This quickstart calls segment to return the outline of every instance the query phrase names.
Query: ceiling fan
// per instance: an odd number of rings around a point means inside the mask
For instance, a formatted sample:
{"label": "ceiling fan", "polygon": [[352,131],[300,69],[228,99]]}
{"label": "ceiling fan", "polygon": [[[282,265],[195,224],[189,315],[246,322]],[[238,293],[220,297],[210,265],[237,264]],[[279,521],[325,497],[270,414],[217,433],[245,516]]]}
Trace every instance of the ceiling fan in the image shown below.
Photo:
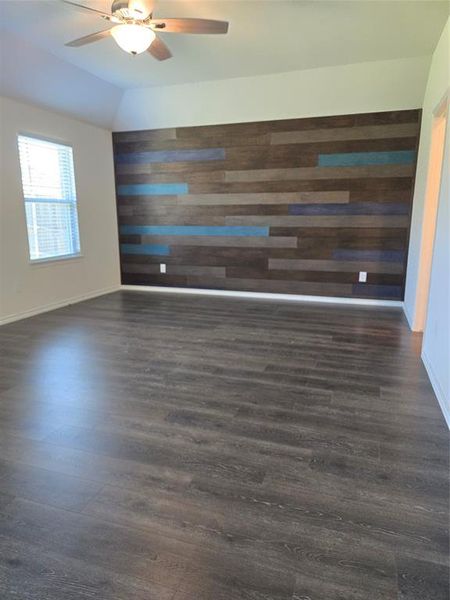
{"label": "ceiling fan", "polygon": [[182,18],[155,19],[152,14],[153,0],[113,0],[110,14],[90,7],[78,4],[69,0],[62,0],[62,2],[100,17],[114,25],[113,27],[76,39],[64,45],[71,47],[77,47],[92,43],[108,37],[111,35],[119,46],[127,52],[134,55],[147,51],[160,62],[173,56],[169,49],[156,32],[200,34],[225,34],[228,30],[228,22],[208,19]]}

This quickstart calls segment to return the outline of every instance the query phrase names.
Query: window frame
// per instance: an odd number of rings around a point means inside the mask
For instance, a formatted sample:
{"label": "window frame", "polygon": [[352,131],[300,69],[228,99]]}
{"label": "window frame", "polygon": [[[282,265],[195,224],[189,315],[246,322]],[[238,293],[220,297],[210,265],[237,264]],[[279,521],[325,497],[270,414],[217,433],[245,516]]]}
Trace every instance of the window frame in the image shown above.
{"label": "window frame", "polygon": [[20,156],[19,139],[21,137],[29,138],[62,146],[66,146],[72,150],[72,163],[74,180],[76,179],[75,152],[73,145],[67,140],[60,138],[53,138],[43,135],[20,130],[16,132],[17,155],[19,166],[21,193],[23,202],[22,207],[24,219],[28,251],[28,264],[36,266],[48,266],[53,263],[63,261],[69,261],[84,258],[84,255],[81,250],[82,246],[82,240],[78,207],[78,196],[75,180],[75,208],[77,216],[78,230],[79,252],[42,258],[31,258],[31,252],[30,239],[28,233],[28,224],[26,210],[27,200],[25,196],[23,182]]}

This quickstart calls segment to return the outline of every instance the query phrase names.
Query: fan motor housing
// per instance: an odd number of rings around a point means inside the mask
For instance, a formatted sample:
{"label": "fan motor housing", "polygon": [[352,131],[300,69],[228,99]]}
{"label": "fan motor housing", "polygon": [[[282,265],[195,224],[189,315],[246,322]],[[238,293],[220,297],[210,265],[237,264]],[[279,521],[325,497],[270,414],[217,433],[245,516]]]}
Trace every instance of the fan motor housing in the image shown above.
{"label": "fan motor housing", "polygon": [[153,0],[114,0],[111,7],[112,14],[123,19],[143,20],[150,16],[153,5]]}

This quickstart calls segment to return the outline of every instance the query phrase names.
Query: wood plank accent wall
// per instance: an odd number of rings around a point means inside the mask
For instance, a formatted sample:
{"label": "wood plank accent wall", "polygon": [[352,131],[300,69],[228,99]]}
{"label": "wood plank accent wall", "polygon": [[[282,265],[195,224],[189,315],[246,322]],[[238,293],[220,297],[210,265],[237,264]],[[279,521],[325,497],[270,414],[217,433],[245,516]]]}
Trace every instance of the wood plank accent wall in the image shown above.
{"label": "wood plank accent wall", "polygon": [[[401,111],[146,131],[113,133],[121,258],[122,282],[126,284],[155,285],[398,300],[403,299],[412,196],[420,122],[420,110]],[[358,283],[358,271],[368,271],[367,284]],[[160,274],[160,263],[166,263],[167,274]]]}

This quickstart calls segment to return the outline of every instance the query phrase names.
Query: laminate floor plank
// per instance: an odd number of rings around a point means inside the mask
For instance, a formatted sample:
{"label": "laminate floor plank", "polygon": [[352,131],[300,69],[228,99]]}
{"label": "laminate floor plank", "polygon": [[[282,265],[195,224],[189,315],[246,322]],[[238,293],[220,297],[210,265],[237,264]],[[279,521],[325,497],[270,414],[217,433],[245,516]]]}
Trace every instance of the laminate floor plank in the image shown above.
{"label": "laminate floor plank", "polygon": [[62,556],[56,552],[44,552],[33,544],[25,543],[9,537],[0,536],[0,597],[5,598],[19,598],[25,600],[88,600],[96,599],[123,600],[130,597],[136,600],[172,600],[174,591],[167,587],[118,573],[106,568],[99,568],[83,560]]}
{"label": "laminate floor plank", "polygon": [[68,510],[80,510],[86,505],[88,501],[100,491],[102,484],[80,478],[66,475],[44,468],[38,468],[15,462],[0,460],[0,487],[3,493],[28,499]]}
{"label": "laminate floor plank", "polygon": [[101,568],[110,569],[115,572],[145,580],[152,584],[157,584],[176,589],[180,579],[186,572],[189,562],[188,547],[183,550],[181,542],[174,544],[171,540],[159,538],[131,528],[125,528],[102,519],[93,519],[75,512],[57,509],[27,500],[17,499],[2,510],[0,516],[0,535],[33,545],[44,553],[53,552],[64,558],[80,560]]}
{"label": "laminate floor plank", "polygon": [[448,600],[450,593],[450,586],[448,565],[438,565],[421,560],[407,559],[398,556],[397,561],[398,585],[399,591],[398,596],[398,600]]}
{"label": "laminate floor plank", "polygon": [[0,596],[6,600],[309,600],[448,600],[449,484],[448,430],[420,359],[421,337],[410,332],[400,309],[213,298],[125,291],[107,295],[1,327],[0,339]]}

